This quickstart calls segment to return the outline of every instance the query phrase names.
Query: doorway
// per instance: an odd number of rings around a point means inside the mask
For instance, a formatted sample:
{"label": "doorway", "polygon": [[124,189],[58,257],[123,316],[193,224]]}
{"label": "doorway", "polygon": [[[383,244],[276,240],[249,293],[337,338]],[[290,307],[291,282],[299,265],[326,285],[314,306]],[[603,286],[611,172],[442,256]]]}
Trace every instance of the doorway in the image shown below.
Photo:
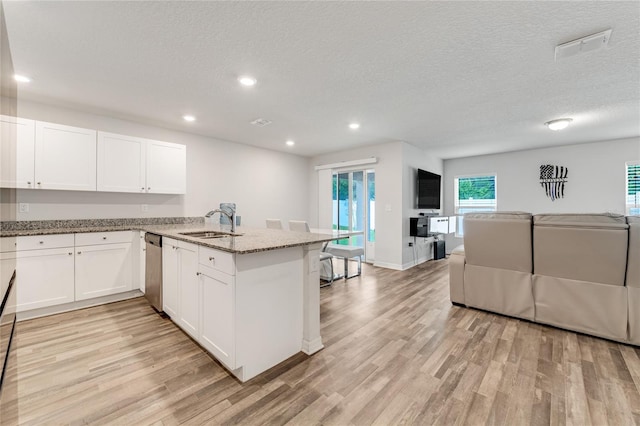
{"label": "doorway", "polygon": [[375,171],[371,169],[345,172],[334,172],[332,182],[333,229],[355,231],[362,231],[363,235],[358,235],[338,241],[337,244],[349,244],[364,247],[365,252],[364,261],[372,264],[375,259]]}

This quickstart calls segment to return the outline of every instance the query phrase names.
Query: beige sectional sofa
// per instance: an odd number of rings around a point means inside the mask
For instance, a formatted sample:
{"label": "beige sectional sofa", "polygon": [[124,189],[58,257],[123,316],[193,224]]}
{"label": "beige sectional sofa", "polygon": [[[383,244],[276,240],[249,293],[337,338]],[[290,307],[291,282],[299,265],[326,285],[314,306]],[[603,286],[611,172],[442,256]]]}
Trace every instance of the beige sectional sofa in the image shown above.
{"label": "beige sectional sofa", "polygon": [[520,212],[496,212],[492,213],[469,213],[464,216],[464,245],[453,250],[449,260],[451,302],[521,318],[619,341],[640,345],[640,218],[609,214],[550,214],[536,215]]}

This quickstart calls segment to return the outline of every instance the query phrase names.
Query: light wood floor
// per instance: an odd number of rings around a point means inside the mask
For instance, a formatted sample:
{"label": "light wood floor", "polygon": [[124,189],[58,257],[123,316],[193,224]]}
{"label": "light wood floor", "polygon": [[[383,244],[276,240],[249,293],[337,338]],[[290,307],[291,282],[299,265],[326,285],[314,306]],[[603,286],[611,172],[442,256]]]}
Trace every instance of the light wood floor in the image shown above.
{"label": "light wood floor", "polygon": [[[242,385],[168,320],[158,317],[142,298],[20,323],[17,336],[19,424],[220,424],[383,424],[465,424],[544,425],[549,424],[640,425],[640,350],[633,347],[449,304],[447,261],[441,259],[402,272],[366,267],[362,277],[321,289],[321,323],[325,349],[310,357],[300,354]],[[3,417],[3,423],[12,424],[17,421]]]}

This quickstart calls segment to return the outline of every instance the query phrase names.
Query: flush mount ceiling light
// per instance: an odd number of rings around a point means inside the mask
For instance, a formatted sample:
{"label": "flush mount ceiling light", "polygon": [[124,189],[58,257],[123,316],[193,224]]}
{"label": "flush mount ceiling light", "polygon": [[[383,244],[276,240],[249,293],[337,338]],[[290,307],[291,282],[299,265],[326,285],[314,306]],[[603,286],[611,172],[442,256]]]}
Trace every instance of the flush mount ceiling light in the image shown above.
{"label": "flush mount ceiling light", "polygon": [[286,143],[287,146],[291,147],[295,145],[295,142],[292,140],[287,140]]}
{"label": "flush mount ceiling light", "polygon": [[184,114],[183,119],[188,122],[192,122],[196,121],[196,117],[192,115],[185,115]]}
{"label": "flush mount ceiling light", "polygon": [[544,123],[549,129],[556,131],[564,129],[572,122],[572,118],[562,118],[560,119],[552,120],[548,122]]}
{"label": "flush mount ceiling light", "polygon": [[14,76],[14,80],[21,83],[27,83],[31,82],[31,79],[29,77],[22,75],[15,74]]}
{"label": "flush mount ceiling light", "polygon": [[250,87],[254,86],[257,82],[258,81],[254,78],[250,76],[242,76],[238,78],[238,80],[242,86]]}
{"label": "flush mount ceiling light", "polygon": [[354,122],[349,124],[349,128],[353,130],[356,130],[360,128],[360,124]]}

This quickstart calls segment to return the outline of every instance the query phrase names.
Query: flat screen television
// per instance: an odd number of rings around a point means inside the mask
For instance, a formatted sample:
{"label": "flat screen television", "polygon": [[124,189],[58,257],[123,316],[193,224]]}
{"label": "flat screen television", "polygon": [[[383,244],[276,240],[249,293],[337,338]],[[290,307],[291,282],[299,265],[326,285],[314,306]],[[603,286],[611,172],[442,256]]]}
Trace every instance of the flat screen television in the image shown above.
{"label": "flat screen television", "polygon": [[440,209],[441,180],[441,176],[424,170],[418,169],[417,174],[416,190],[417,196],[416,208],[421,209]]}

